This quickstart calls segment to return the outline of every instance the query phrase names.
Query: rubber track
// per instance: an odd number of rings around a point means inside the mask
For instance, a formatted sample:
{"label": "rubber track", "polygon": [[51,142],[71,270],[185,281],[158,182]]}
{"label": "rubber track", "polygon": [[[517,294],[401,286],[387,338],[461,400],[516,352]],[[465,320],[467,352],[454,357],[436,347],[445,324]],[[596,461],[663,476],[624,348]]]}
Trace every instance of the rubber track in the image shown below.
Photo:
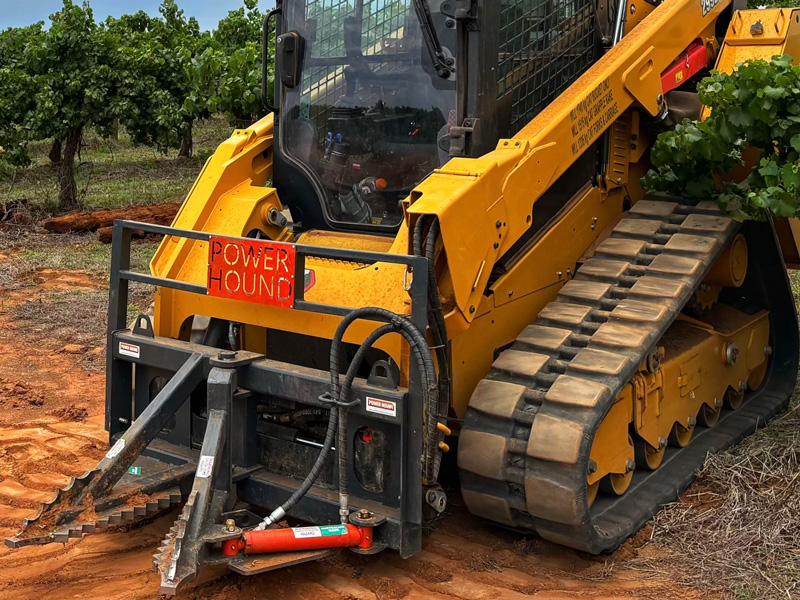
{"label": "rubber track", "polygon": [[714,429],[696,428],[693,441],[684,449],[668,448],[662,467],[652,472],[637,471],[627,494],[617,497],[600,495],[590,509],[585,495],[588,463],[594,435],[611,405],[685,305],[740,226],[720,213],[712,202],[690,207],[665,197],[651,196],[635,205],[559,293],[556,299],[543,308],[534,324],[525,329],[510,348],[502,352],[473,393],[459,443],[459,463],[464,501],[473,513],[517,529],[531,530],[554,542],[593,553],[612,550],[640,528],[662,504],[673,500],[690,482],[708,454],[733,444],[779,410],[786,398],[770,395],[735,412],[726,411]]}

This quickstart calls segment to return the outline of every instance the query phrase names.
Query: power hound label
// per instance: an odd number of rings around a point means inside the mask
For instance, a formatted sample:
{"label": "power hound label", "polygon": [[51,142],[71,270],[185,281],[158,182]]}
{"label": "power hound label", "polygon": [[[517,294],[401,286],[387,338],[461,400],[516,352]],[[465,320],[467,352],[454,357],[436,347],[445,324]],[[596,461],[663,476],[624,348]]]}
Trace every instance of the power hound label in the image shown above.
{"label": "power hound label", "polygon": [[366,411],[393,417],[397,417],[397,407],[396,402],[368,397],[366,399]]}
{"label": "power hound label", "polygon": [[200,457],[197,468],[196,475],[199,478],[207,478],[211,476],[213,470],[214,460],[214,456],[204,456],[206,455]]}
{"label": "power hound label", "polygon": [[122,452],[125,446],[125,438],[120,438],[110,449],[106,454],[106,458],[110,459],[114,458]]}
{"label": "power hound label", "polygon": [[140,347],[136,345],[124,342],[119,342],[119,354],[136,358],[140,358]]}
{"label": "power hound label", "polygon": [[345,525],[332,525],[328,526],[316,526],[292,528],[292,531],[296,539],[347,535],[347,529]]}

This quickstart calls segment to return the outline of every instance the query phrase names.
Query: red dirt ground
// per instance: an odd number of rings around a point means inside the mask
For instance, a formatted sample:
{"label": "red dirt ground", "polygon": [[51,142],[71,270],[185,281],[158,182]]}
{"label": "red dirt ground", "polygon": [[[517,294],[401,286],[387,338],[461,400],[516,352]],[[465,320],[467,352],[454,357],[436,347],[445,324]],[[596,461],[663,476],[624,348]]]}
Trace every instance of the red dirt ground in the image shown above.
{"label": "red dirt ground", "polygon": [[[457,507],[427,537],[422,553],[408,561],[389,551],[373,557],[359,557],[343,551],[323,561],[249,578],[231,574],[183,592],[184,598],[219,600],[278,599],[282,600],[513,599],[561,600],[578,598],[631,599],[715,598],[707,593],[680,588],[669,578],[655,578],[625,565],[634,556],[659,559],[645,531],[610,557],[591,557],[542,541],[525,539],[482,523]],[[38,273],[40,284],[0,296],[0,538],[14,534],[24,518],[35,513],[39,502],[51,499],[54,489],[96,464],[107,448],[103,425],[104,375],[83,370],[78,356],[67,352],[53,354],[27,338],[23,329],[11,320],[9,308],[24,299],[66,288],[96,288],[105,284],[82,273],[51,271]],[[159,582],[150,558],[177,515],[175,510],[147,524],[122,532],[91,536],[65,544],[12,550],[0,547],[0,598],[47,600],[72,598],[138,600],[158,597]]]}

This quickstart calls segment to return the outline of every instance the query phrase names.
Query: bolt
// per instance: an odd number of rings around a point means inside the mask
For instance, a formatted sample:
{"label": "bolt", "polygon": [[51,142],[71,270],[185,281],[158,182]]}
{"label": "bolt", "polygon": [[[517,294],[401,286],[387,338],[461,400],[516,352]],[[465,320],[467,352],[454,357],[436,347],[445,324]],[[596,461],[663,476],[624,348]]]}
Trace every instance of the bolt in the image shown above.
{"label": "bolt", "polygon": [[358,519],[363,519],[365,520],[373,518],[373,515],[369,510],[365,509],[360,509],[357,514]]}
{"label": "bolt", "polygon": [[696,423],[697,422],[696,417],[692,416],[693,417],[689,417],[687,421],[688,427],[690,429],[694,427],[695,427]]}
{"label": "bolt", "polygon": [[723,406],[723,399],[721,398],[715,398],[714,400],[714,404],[716,408],[719,408]]}
{"label": "bolt", "polygon": [[518,141],[514,143],[515,147],[519,147],[520,146],[520,142]]}
{"label": "bolt", "polygon": [[632,4],[630,8],[630,12],[633,16],[634,13],[635,15],[636,9],[635,5]]}
{"label": "bolt", "polygon": [[501,228],[502,224],[503,223],[499,220],[497,220],[495,225],[497,229]]}
{"label": "bolt", "polygon": [[667,438],[663,436],[658,437],[659,450],[665,448],[667,444]]}
{"label": "bolt", "polygon": [[127,425],[130,423],[129,419],[122,417],[121,416],[118,420],[119,423],[123,425]]}
{"label": "bolt", "polygon": [[228,532],[234,532],[236,529],[236,525],[234,520],[232,519],[226,519],[225,524],[225,530]]}
{"label": "bolt", "polygon": [[217,359],[223,361],[231,361],[235,360],[237,356],[237,352],[235,351],[223,350],[218,353]]}
{"label": "bolt", "polygon": [[474,314],[476,310],[475,306],[473,305],[472,304],[469,308],[469,310],[470,314]]}
{"label": "bolt", "polygon": [[622,178],[617,177],[619,178],[616,179],[616,183],[618,184],[622,184]]}
{"label": "bolt", "polygon": [[569,267],[566,272],[568,277],[572,275],[571,269]]}
{"label": "bolt", "polygon": [[742,392],[746,391],[747,387],[747,385],[745,381],[740,380],[739,383],[739,391]]}
{"label": "bolt", "polygon": [[773,351],[772,347],[768,345],[769,346],[765,346],[764,351],[764,355],[767,356],[771,356],[773,352]]}
{"label": "bolt", "polygon": [[498,249],[499,248],[499,244],[498,242],[494,242],[493,247],[494,249]]}
{"label": "bolt", "polygon": [[562,271],[558,271],[557,274],[557,275],[560,279],[563,275],[563,272]]}
{"label": "bolt", "polygon": [[502,144],[505,146],[508,146],[509,142],[508,144],[508,141],[506,141]]}
{"label": "bolt", "polygon": [[509,290],[508,292],[508,296],[510,297],[513,296],[513,290]]}
{"label": "bolt", "polygon": [[635,461],[632,459],[628,459],[626,462],[626,473],[632,472],[635,468]]}
{"label": "bolt", "polygon": [[588,473],[590,474],[594,474],[597,470],[597,465],[596,461],[592,460],[589,460],[588,467]]}
{"label": "bolt", "polygon": [[726,362],[727,365],[735,365],[738,359],[739,351],[738,345],[734,342],[732,342],[727,345],[725,352]]}
{"label": "bolt", "polygon": [[445,26],[449,28],[453,27],[455,24],[455,22],[451,19],[447,19],[445,22]]}
{"label": "bolt", "polygon": [[657,102],[659,105],[663,103],[663,96],[662,94],[658,94],[657,97]]}

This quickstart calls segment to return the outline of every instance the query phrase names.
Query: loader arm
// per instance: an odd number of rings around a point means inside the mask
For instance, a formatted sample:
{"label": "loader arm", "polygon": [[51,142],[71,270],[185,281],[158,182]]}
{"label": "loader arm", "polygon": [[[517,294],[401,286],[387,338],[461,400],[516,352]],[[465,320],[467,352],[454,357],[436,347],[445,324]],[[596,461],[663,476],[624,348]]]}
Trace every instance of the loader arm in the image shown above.
{"label": "loader arm", "polygon": [[473,320],[489,280],[491,268],[528,230],[539,198],[570,166],[589,147],[631,106],[638,105],[654,118],[666,110],[660,74],[693,42],[699,40],[712,56],[716,53],[715,22],[731,2],[706,3],[695,0],[670,0],[661,4],[552,103],[512,138],[499,141],[496,150],[478,159],[456,158],[430,176],[412,192],[408,212],[412,223],[419,215],[430,214],[439,216],[459,318],[468,323]]}

